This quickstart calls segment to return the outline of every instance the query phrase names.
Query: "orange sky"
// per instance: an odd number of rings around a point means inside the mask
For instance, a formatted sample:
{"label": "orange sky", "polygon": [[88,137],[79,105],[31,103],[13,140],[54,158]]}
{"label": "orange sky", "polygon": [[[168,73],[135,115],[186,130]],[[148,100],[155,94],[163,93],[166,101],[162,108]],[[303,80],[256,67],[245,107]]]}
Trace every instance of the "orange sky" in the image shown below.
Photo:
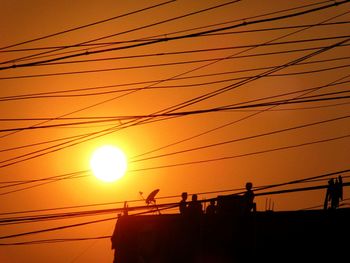
{"label": "orange sky", "polygon": [[[349,3],[298,16],[266,22],[259,21],[292,14],[331,4],[335,1],[236,1],[127,1],[13,1],[1,0],[0,54],[0,104],[0,177],[1,210],[1,219],[30,214],[9,214],[5,213],[44,209],[41,214],[121,207],[124,200],[140,200],[139,190],[146,194],[159,187],[159,197],[180,195],[182,191],[197,193],[242,188],[248,180],[257,186],[286,182],[348,169],[349,129],[349,98],[316,102],[282,105],[273,108],[259,107],[195,114],[166,119],[159,117],[147,118],[147,115],[166,112],[170,108],[232,85],[236,88],[175,110],[179,113],[217,108],[246,102],[259,103],[337,92],[324,98],[348,96],[349,66],[349,46],[350,41],[302,61],[298,64],[277,70],[280,66],[349,38]],[[112,262],[113,253],[108,239],[75,242],[14,246],[0,246],[0,262]],[[109,184],[98,181],[89,171],[89,159],[94,149],[105,144],[115,145],[124,150],[129,160],[129,170],[121,180]],[[35,240],[105,236],[111,235],[116,220],[52,232],[0,240],[0,244]],[[275,210],[291,210],[323,205],[324,191],[271,196]],[[3,236],[112,217],[116,214],[108,214],[99,216],[0,226]],[[76,122],[96,120],[91,117],[145,116],[140,124],[140,118],[7,132],[4,130],[45,125],[70,124]],[[172,38],[234,25],[238,27],[231,29],[218,31],[209,35],[170,40],[138,47],[110,50],[167,37]],[[42,181],[29,184],[28,180],[40,179],[79,172],[84,171],[81,178],[66,179],[54,182]],[[334,120],[325,123],[264,136],[226,143],[230,141],[326,120]],[[294,146],[328,139],[335,140],[262,153],[257,153],[289,146]],[[256,198],[258,210],[265,210],[266,196]],[[97,206],[49,211],[45,209],[91,205]],[[325,184],[326,180],[294,186],[299,187]],[[271,69],[277,69],[271,75],[253,79]],[[186,14],[217,6],[221,3],[226,5],[190,15]],[[115,17],[109,21],[78,29],[76,28]],[[173,202],[180,198],[159,199],[159,203]],[[58,59],[50,65],[37,65],[50,59]],[[201,194],[201,199],[214,197],[218,194]],[[19,186],[9,186],[13,181],[27,183]],[[22,65],[36,63],[22,67],[8,68],[14,64]],[[13,45],[39,38],[43,39],[14,46]],[[316,91],[309,89],[330,85]],[[242,85],[236,85],[244,79],[248,81]],[[143,201],[128,205],[144,205]],[[65,32],[46,38],[41,38],[60,32]],[[77,55],[71,58],[63,58],[68,55]],[[87,51],[94,54],[81,55]],[[344,198],[350,197],[346,190]],[[319,26],[323,23],[334,24]],[[117,202],[112,205],[100,205]]]}

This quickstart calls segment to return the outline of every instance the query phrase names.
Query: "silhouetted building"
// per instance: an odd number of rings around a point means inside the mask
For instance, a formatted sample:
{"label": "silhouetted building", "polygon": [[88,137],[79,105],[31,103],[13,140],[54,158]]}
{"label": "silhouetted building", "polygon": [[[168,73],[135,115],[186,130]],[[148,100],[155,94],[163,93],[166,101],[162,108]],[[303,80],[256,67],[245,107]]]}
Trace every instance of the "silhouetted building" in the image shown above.
{"label": "silhouetted building", "polygon": [[347,261],[348,238],[350,237],[350,209],[293,211],[277,212],[255,212],[246,213],[246,209],[242,208],[242,197],[233,196],[218,196],[217,201],[217,213],[213,215],[202,214],[198,220],[192,220],[179,214],[146,215],[140,216],[124,216],[118,219],[112,239],[112,247],[116,249],[115,263],[138,263],[142,262],[153,263],[224,263],[247,262],[326,262]]}

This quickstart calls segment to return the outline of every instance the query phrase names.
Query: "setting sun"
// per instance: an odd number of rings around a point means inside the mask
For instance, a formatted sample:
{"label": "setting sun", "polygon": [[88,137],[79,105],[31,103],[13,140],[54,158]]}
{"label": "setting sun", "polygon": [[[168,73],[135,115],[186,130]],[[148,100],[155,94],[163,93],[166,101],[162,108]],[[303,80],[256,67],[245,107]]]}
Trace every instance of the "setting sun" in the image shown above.
{"label": "setting sun", "polygon": [[90,165],[93,172],[96,177],[106,182],[112,182],[117,180],[121,178],[125,174],[127,167],[127,160],[125,155],[122,150],[116,147],[108,145],[109,146],[103,146],[94,151],[90,161]]}

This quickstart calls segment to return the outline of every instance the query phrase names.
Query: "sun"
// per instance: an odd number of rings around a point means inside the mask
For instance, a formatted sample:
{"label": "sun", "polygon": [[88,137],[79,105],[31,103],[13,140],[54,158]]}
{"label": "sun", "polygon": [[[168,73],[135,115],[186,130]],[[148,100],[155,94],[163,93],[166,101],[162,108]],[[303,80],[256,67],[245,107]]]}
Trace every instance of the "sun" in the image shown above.
{"label": "sun", "polygon": [[94,151],[90,160],[90,165],[93,172],[96,177],[101,180],[107,182],[113,182],[123,177],[127,169],[127,159],[123,151],[116,147],[110,145],[106,145],[99,148]]}

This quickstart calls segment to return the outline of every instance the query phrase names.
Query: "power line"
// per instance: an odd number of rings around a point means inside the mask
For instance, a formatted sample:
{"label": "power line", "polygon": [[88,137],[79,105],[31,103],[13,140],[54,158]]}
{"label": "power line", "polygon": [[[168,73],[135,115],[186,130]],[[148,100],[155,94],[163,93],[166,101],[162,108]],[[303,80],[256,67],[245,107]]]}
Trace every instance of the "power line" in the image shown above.
{"label": "power line", "polygon": [[[118,122],[121,120],[138,120],[148,118],[168,117],[175,116],[184,116],[193,115],[231,110],[271,106],[274,105],[284,105],[300,103],[304,103],[324,101],[332,100],[345,99],[350,98],[350,95],[346,96],[331,97],[321,98],[313,98],[315,97],[328,95],[330,94],[321,94],[315,95],[310,97],[314,99],[304,99],[309,97],[300,98],[296,98],[291,100],[282,100],[269,102],[250,105],[232,106],[232,105],[216,107],[215,108],[196,110],[190,111],[176,112],[156,114],[146,115],[127,116],[117,117],[115,119],[107,118],[109,119],[104,119],[85,121],[65,123],[54,124],[48,125],[35,126],[0,129],[0,133],[5,132],[22,131],[26,130],[41,129],[53,128],[70,126],[90,124],[96,123],[113,122]],[[346,93],[350,92],[350,91],[339,91],[331,94]]]}
{"label": "power line", "polygon": [[[334,81],[325,85],[320,86],[300,91],[295,92],[291,92],[285,93],[278,95],[266,97],[237,104],[238,105],[244,104],[247,103],[255,102],[268,99],[275,98],[282,96],[291,95],[297,93],[304,92],[311,92],[316,91],[323,88],[332,86],[344,83],[348,83],[348,81],[341,82],[341,80],[347,78],[347,76],[340,79]],[[9,151],[26,148],[55,142],[59,141],[72,139],[79,138],[80,138],[85,135],[75,135],[77,136],[72,136],[64,138],[42,142],[15,147],[10,148],[1,150],[0,152],[4,152]],[[172,145],[174,145],[173,144],[157,149],[163,149]],[[229,125],[230,125],[237,122],[236,120],[235,122],[229,123]],[[270,109],[277,106],[278,105],[273,105]],[[197,137],[200,135],[196,135],[198,136],[193,136],[189,138]],[[141,156],[147,154],[147,153],[143,154],[137,156]],[[199,134],[202,135],[207,133],[209,132],[204,132],[206,133]],[[189,139],[184,139],[186,140],[179,141],[182,142],[187,140]],[[254,115],[250,115],[250,116],[254,116],[257,114],[252,114]],[[228,125],[224,125],[221,127],[225,127]],[[149,153],[156,151],[155,149],[154,151],[148,152]],[[115,116],[111,117],[115,119]],[[216,130],[217,129],[213,129],[212,131]],[[178,141],[177,143],[173,143],[175,144],[179,143]],[[261,113],[261,110],[260,112],[257,113]],[[242,118],[245,119],[247,118]]]}
{"label": "power line", "polygon": [[[210,64],[208,64],[204,66],[198,67],[193,70],[188,71],[184,73],[178,75],[174,77],[154,83],[147,87],[143,87],[146,88],[147,88],[151,86],[154,86],[154,84],[157,84],[161,82],[170,80],[178,77],[188,73],[202,68],[210,65],[214,63],[209,63]],[[267,43],[281,39],[287,36],[289,36],[307,29],[302,29],[297,31],[283,36],[278,38],[274,39],[271,41],[265,42]],[[104,103],[116,99],[114,98],[118,98],[121,96],[113,98],[110,100],[106,100],[100,103],[95,104],[89,107],[84,108],[80,110],[73,112],[74,113],[75,113],[82,110],[99,105],[102,103]],[[321,22],[320,24],[323,23],[327,22],[335,18],[344,15],[342,14],[341,14]],[[73,113],[69,113],[65,115],[62,116],[65,116]],[[132,93],[133,92],[129,92],[127,95]],[[241,52],[237,54],[236,55],[243,53]],[[248,50],[244,50],[246,51],[250,50],[249,48]],[[215,63],[219,61],[217,61],[213,62]],[[251,49],[253,49],[252,47]],[[41,122],[40,124],[42,124]]]}
{"label": "power line", "polygon": [[84,25],[69,29],[61,31],[44,36],[25,41],[14,44],[8,45],[9,46],[0,47],[0,51],[10,48],[30,43],[60,35],[79,30],[85,28],[93,26],[107,22],[117,19],[123,18],[124,17],[142,12],[148,10],[165,5],[176,1],[172,0],[170,1],[162,2],[162,3],[150,6],[123,14],[122,15],[118,15],[113,17],[101,20]]}
{"label": "power line", "polygon": [[207,34],[212,33],[223,31],[243,26],[268,22],[289,18],[303,15],[322,10],[332,7],[341,5],[349,2],[349,0],[345,0],[338,2],[334,3],[315,8],[310,9],[286,15],[263,19],[250,21],[245,21],[241,23],[230,26],[223,27],[215,29],[207,30],[195,33],[178,36],[172,37],[167,37],[162,39],[156,40],[152,40],[147,42],[134,44],[126,46],[111,48],[104,49],[100,50],[80,53],[71,55],[63,56],[45,60],[28,63],[18,64],[17,65],[0,67],[0,71],[1,70],[17,67],[26,67],[33,66],[38,64],[51,62],[75,57],[101,53],[118,50],[121,50],[138,47],[169,41],[177,40],[194,37]]}
{"label": "power line", "polygon": [[[241,81],[236,83],[232,85],[227,86],[208,93],[194,98],[187,101],[155,113],[153,114],[165,113],[169,113],[202,101],[207,99],[218,95],[243,85],[255,80],[260,79],[261,77],[269,75],[282,69],[301,62],[314,56],[318,55],[334,48],[349,41],[349,38],[334,44],[311,53],[267,71],[253,77],[247,80]],[[86,141],[106,135],[117,131],[113,128],[109,128],[99,132],[93,133],[87,136],[84,136],[81,141],[73,140],[54,146],[48,148],[50,149],[44,149],[45,152],[39,153],[41,150],[30,153],[21,156],[33,155],[29,157],[24,159],[1,165],[0,168],[6,167],[15,164],[54,152],[79,144]],[[127,123],[121,127],[117,128],[117,130],[123,129],[137,125],[149,121],[149,118],[147,118],[136,122]],[[15,157],[16,159],[21,157]],[[68,145],[68,143],[72,143]]]}
{"label": "power line", "polygon": [[[174,113],[162,114],[158,116],[153,116],[151,115],[143,117],[146,119],[158,117],[165,117],[184,116],[192,114],[198,114],[210,112],[224,111],[228,110],[245,108],[252,107],[261,107],[281,105],[289,104],[302,103],[318,101],[332,100],[339,99],[350,98],[350,96],[340,96],[338,97],[326,98],[322,98],[310,100],[290,101],[285,100],[271,103],[267,103],[247,106],[225,107],[206,110],[199,110],[191,112]],[[29,155],[40,152],[41,150],[26,154],[19,157],[16,157],[2,161],[0,163],[4,163]],[[10,129],[0,130],[0,132],[17,131],[23,130],[27,128],[22,128],[18,129]],[[15,164],[24,160],[19,160],[21,161],[16,161],[9,164],[0,165],[0,168]],[[37,129],[42,128],[47,128],[50,126],[36,126]],[[142,118],[138,116],[134,119],[139,120]],[[54,152],[63,148],[60,148],[49,152]],[[71,146],[82,142],[78,142],[69,146]],[[32,157],[28,157],[26,160],[32,159]],[[45,154],[45,153],[36,156],[41,156]],[[56,127],[60,125],[61,124],[57,124]],[[66,144],[65,142],[60,145]],[[99,120],[94,122],[100,122]],[[32,127],[27,129],[33,129]],[[108,132],[114,132],[113,130]],[[67,126],[68,124],[64,125]],[[51,148],[53,147],[48,147]]]}
{"label": "power line", "polygon": [[[285,50],[287,51],[281,51],[267,52],[248,55],[229,57],[210,58],[206,59],[187,60],[174,62],[158,63],[139,65],[109,68],[95,69],[76,71],[70,71],[50,73],[35,74],[3,77],[0,78],[2,80],[21,79],[28,78],[61,76],[81,74],[99,73],[115,71],[128,70],[159,67],[172,66],[178,65],[199,63],[216,61],[219,60],[227,60],[252,57],[262,56],[266,56],[282,54],[314,50],[326,47],[327,46],[317,46],[315,47],[304,48]],[[258,44],[256,45],[246,45],[246,47],[260,47],[266,44]],[[349,36],[343,36],[339,37],[333,37],[329,39],[345,38]],[[250,69],[246,70],[235,71],[236,73],[250,71]],[[349,46],[349,44],[343,44],[338,47],[345,47]],[[110,60],[114,58],[112,58],[99,59],[102,60]],[[39,65],[46,66],[51,64],[41,64]],[[92,61],[87,60],[88,63]],[[86,62],[84,61],[78,61],[81,62]],[[67,63],[66,61],[62,63]]]}
{"label": "power line", "polygon": [[[320,5],[326,3],[332,2],[333,1],[325,0],[327,1],[322,1],[315,3],[303,5],[295,7],[266,13],[252,16],[224,22],[212,24],[210,25],[202,26],[194,28],[168,33],[165,35],[173,35],[181,33],[189,32],[202,29],[206,29],[230,24],[234,23],[248,20],[256,18],[259,18],[272,15],[288,12],[303,9],[309,7],[319,6]],[[145,38],[148,39],[153,39],[158,37],[162,37],[164,35],[154,35],[156,36],[152,36]]]}
{"label": "power line", "polygon": [[165,165],[150,167],[143,168],[132,170],[132,172],[136,172],[152,170],[159,169],[169,168],[183,166],[206,163],[220,161],[235,159],[250,156],[268,153],[284,150],[307,146],[339,140],[346,139],[350,137],[350,134],[345,134],[345,135],[327,138],[325,139],[306,142],[287,146],[283,146],[264,150],[258,151],[242,154],[227,156],[215,158],[186,162]]}
{"label": "power line", "polygon": [[[254,139],[266,136],[278,134],[280,133],[294,130],[304,128],[336,121],[348,119],[350,115],[345,115],[347,116],[342,116],[335,118],[309,123],[277,130],[272,131],[255,135],[253,135],[236,139],[232,139],[230,140],[202,146],[194,148],[182,150],[180,151],[168,153],[156,156],[153,156],[141,159],[135,159],[130,162],[133,163],[143,161],[175,155],[208,148],[220,146],[227,144],[234,143],[247,140]],[[17,182],[8,182],[8,184],[0,187],[0,189],[16,186],[20,186],[24,184],[34,183],[49,180],[49,182],[42,183],[37,185],[19,189],[3,193],[0,194],[1,195],[7,194],[24,190],[39,186],[45,184],[67,179],[72,179],[76,178],[85,177],[85,176],[76,176],[82,173],[86,173],[88,171],[81,171],[72,173],[40,179],[31,180],[22,182],[23,181]]]}
{"label": "power line", "polygon": [[[332,22],[320,24],[318,23],[310,24],[296,25],[276,27],[271,27],[258,29],[244,30],[235,31],[229,32],[224,32],[211,34],[207,34],[200,37],[208,37],[221,35],[225,35],[247,33],[262,32],[266,31],[283,30],[289,29],[304,28],[314,26],[327,26],[342,25],[350,23],[350,21],[338,21],[336,22]],[[4,50],[0,50],[0,53],[9,53],[29,51],[42,50],[73,47],[76,45],[65,45],[63,46],[53,46],[25,48],[20,49]],[[146,41],[145,39],[141,40],[134,40],[118,41],[98,43],[91,43],[81,44],[78,46],[91,47],[105,45],[124,44],[132,42],[141,41]]]}
{"label": "power line", "polygon": [[197,49],[178,51],[167,52],[157,53],[150,53],[134,55],[123,56],[102,58],[81,60],[74,60],[59,62],[43,63],[34,66],[46,66],[59,65],[80,63],[93,62],[106,61],[113,60],[130,59],[150,57],[154,57],[174,55],[178,55],[196,53],[200,53],[218,51],[236,49],[256,47],[267,46],[271,46],[291,44],[295,44],[311,42],[330,40],[334,40],[336,39],[349,37],[349,35],[339,35],[341,36],[324,37],[312,38],[296,40],[268,43],[262,43],[246,45],[233,46],[212,48],[206,49]]}
{"label": "power line", "polygon": [[[5,236],[0,237],[0,239],[16,238],[19,237],[36,234],[61,230],[70,228],[83,226],[91,224],[99,223],[117,219],[119,217],[114,217],[110,218],[106,218],[97,220],[88,221],[81,223],[74,224],[61,226],[57,227],[38,230],[28,232],[24,232]],[[260,193],[256,193],[256,196],[270,195],[275,194],[280,194],[287,193],[304,191],[317,190],[327,188],[327,185],[317,185],[319,186],[315,186],[299,188],[273,191]],[[156,206],[158,206],[158,210],[163,210],[175,207],[179,206],[178,205],[177,203],[173,203],[169,204],[160,204]],[[151,211],[147,211],[139,213],[137,214],[143,214],[153,212],[152,209]],[[348,183],[344,182],[342,186],[350,186],[350,182]],[[210,200],[208,200],[203,200],[199,202],[206,202]],[[147,205],[146,209],[150,209]]]}
{"label": "power line", "polygon": [[[53,150],[49,150],[45,149],[46,151],[45,153],[41,153],[34,155],[33,153],[27,154],[21,156],[23,157],[28,155],[32,155],[31,157],[26,158],[19,161],[12,162],[11,164],[7,164],[3,167],[10,165],[26,160],[29,160],[46,154],[57,151],[64,148],[70,147],[88,140],[93,139],[88,137],[96,138],[105,135],[109,134],[117,130],[110,128],[101,131],[97,133],[91,133],[90,135],[84,136],[87,139],[83,139],[81,136],[82,141],[78,142],[74,142],[78,140],[72,140],[74,143],[66,145],[71,142],[66,142],[54,147],[49,147]],[[292,65],[295,63],[299,63],[304,60],[310,56],[311,57],[316,54],[321,53],[338,45],[346,42],[347,40],[343,42],[339,42],[336,44],[325,48],[303,57],[299,59],[283,65],[279,68],[275,68],[274,70],[266,72],[250,79],[246,82],[244,81],[238,82],[236,87],[244,84],[250,81],[261,78],[261,77],[266,76],[284,67]],[[228,90],[232,89],[232,84],[230,86],[220,89],[213,93],[213,92],[207,94],[188,101],[177,105],[179,109],[186,106],[190,105],[219,94]],[[188,71],[179,75],[175,76],[176,77],[183,75],[198,69],[203,68],[203,66],[190,71]],[[115,99],[113,98],[88,107],[89,108]],[[171,110],[173,111],[177,109],[168,108],[162,112]],[[287,36],[300,32],[300,30],[293,33],[287,34]],[[130,125],[126,123],[129,127],[135,126],[135,122]],[[283,36],[273,40],[284,38],[286,36]],[[214,63],[211,63],[204,66],[212,65]],[[330,20],[328,18],[325,22]],[[121,127],[124,129],[126,126]],[[34,153],[40,152],[40,150]],[[14,133],[10,133],[10,135],[12,134]],[[16,159],[18,158],[20,157],[16,157]],[[78,110],[81,111],[82,109]],[[120,128],[116,129],[119,130]],[[140,121],[143,122],[145,121]]]}
{"label": "power line", "polygon": [[[113,216],[115,217],[111,217],[102,219],[88,221],[80,223],[73,224],[56,227],[38,230],[34,231],[26,232],[19,233],[5,236],[0,236],[0,240],[3,239],[13,238],[25,236],[30,235],[43,233],[61,230],[71,228],[83,226],[98,223],[100,223],[117,219],[119,217]],[[157,210],[165,210],[173,207],[176,205],[177,207],[177,204],[158,204],[160,205],[156,205],[160,208]],[[144,206],[139,208],[137,209],[149,209],[149,207],[148,206]],[[154,211],[145,211],[147,212],[142,212],[137,214],[144,214],[149,213]],[[129,211],[137,210],[135,208],[128,208],[128,212]],[[121,208],[120,211],[123,211],[124,208]]]}
{"label": "power line", "polygon": [[[185,88],[190,87],[194,87],[204,85],[214,84],[236,80],[248,79],[253,76],[246,77],[238,77],[234,78],[217,80],[208,82],[204,82],[192,84],[171,85],[155,86],[136,88],[121,89],[109,91],[100,91],[92,93],[72,94],[62,95],[68,93],[84,91],[91,90],[97,90],[117,87],[132,86],[142,84],[147,84],[162,81],[160,80],[152,80],[139,82],[120,84],[101,86],[87,88],[75,89],[71,89],[56,91],[36,93],[7,96],[0,97],[0,101],[5,101],[20,100],[29,99],[52,98],[66,98],[71,97],[90,96],[101,95],[134,91],[142,89],[144,90],[159,89]],[[324,71],[330,70],[337,69],[341,67],[345,67],[348,65],[340,65],[342,66],[328,67],[323,69],[303,71],[288,73],[276,74],[272,74],[265,77],[275,77],[288,76],[300,74],[307,74]],[[225,71],[221,72],[208,74],[196,75],[187,77],[175,78],[169,81],[181,80],[215,76],[224,75],[241,72],[242,71]],[[350,58],[350,57],[344,57],[324,59],[323,60],[309,61],[299,63],[295,66],[314,64],[317,63],[323,63],[327,62],[345,60]],[[260,70],[272,68],[273,67],[262,67],[260,68],[254,68],[245,70],[244,72]],[[303,49],[298,51],[315,50],[313,49]],[[242,56],[235,56],[235,58],[240,57],[244,57]],[[322,48],[321,46],[316,48]],[[61,119],[60,117],[55,119]]]}
{"label": "power line", "polygon": [[[108,119],[121,120],[130,118],[131,116],[119,115],[121,116],[96,116],[74,117],[65,117],[55,118],[56,121],[61,120],[89,120]],[[204,85],[212,84],[216,84],[226,82],[237,80],[247,79],[250,77],[240,77],[238,78],[233,78],[214,81],[183,85],[167,86],[159,86],[159,88],[170,88],[191,87],[196,87]],[[34,121],[53,120],[49,117],[34,117],[32,118],[0,118],[0,122],[25,121]],[[314,88],[310,88],[299,91],[289,92],[277,95],[259,98],[248,102],[254,102],[272,98],[275,98],[311,90],[318,89],[319,87]],[[302,74],[314,73],[314,69],[310,71],[306,71],[289,73],[281,74],[273,74],[266,77],[282,76],[286,76]],[[323,87],[328,87],[337,85],[346,84],[350,82],[350,80],[344,81],[335,83],[330,85],[321,86]],[[333,67],[328,67],[330,68],[317,70],[317,71],[332,70],[335,68]],[[139,89],[137,88],[133,89],[128,90],[133,91]],[[14,97],[13,100],[17,100]],[[87,94],[82,94],[83,96]],[[43,98],[39,96],[38,98]],[[93,94],[89,94],[88,96]],[[6,100],[4,96],[4,100]],[[25,97],[24,99],[29,97]],[[19,97],[16,98],[20,99]]]}
{"label": "power line", "polygon": [[[296,7],[281,10],[262,14],[244,18],[233,20],[226,22],[218,23],[210,25],[184,30],[178,31],[176,32],[166,33],[167,36],[176,34],[181,33],[188,32],[200,29],[209,28],[225,25],[234,23],[244,21],[251,19],[263,17],[287,12],[292,11],[303,9],[307,7],[319,6],[320,5],[329,2],[333,2],[331,1],[321,1],[321,2],[310,4],[308,4]],[[128,41],[129,43],[136,42],[142,42],[150,40],[155,40],[155,38],[164,37],[164,33],[163,35],[159,35],[146,37],[145,38]],[[76,44],[76,45],[80,45],[86,43],[90,43],[97,40],[98,39],[94,39],[83,43]],[[72,51],[70,52],[66,52],[58,54],[59,55],[67,54],[72,53]],[[48,57],[46,56],[35,56],[38,58]],[[211,35],[213,34],[208,34],[206,35],[201,35],[204,36]],[[106,36],[102,38],[105,38],[109,36]],[[121,42],[124,43],[126,42]]]}
{"label": "power line", "polygon": [[[96,210],[80,211],[51,214],[45,214],[30,216],[25,216],[10,218],[1,218],[0,223],[13,222],[23,222],[36,220],[49,219],[62,219],[68,217],[94,215],[105,213],[115,212],[124,210],[124,208],[114,208],[110,209],[102,209]],[[305,178],[274,184],[259,186],[254,187],[254,191],[259,191],[288,185],[292,184],[305,183],[311,183],[323,180],[322,178],[333,176],[341,174],[348,173],[350,169],[338,171]],[[121,204],[126,202],[129,203],[133,202],[144,201],[140,199],[138,200],[132,200],[107,203],[92,204],[86,205],[75,206],[55,208],[44,209],[25,211],[21,211],[4,213],[0,214],[1,215],[27,214],[29,213],[46,212],[56,210],[63,210],[81,208],[110,205]],[[245,189],[243,188],[237,189],[229,189],[212,191],[200,192],[195,193],[199,195],[213,194],[217,194],[231,192],[237,192],[234,194],[240,194],[244,193]],[[138,206],[130,208],[130,211],[133,211],[141,209],[149,209],[149,206]],[[157,197],[158,200],[162,199],[177,198],[181,195],[174,195],[172,196],[167,196]],[[210,200],[201,200],[203,203]],[[343,178],[347,178],[350,176],[343,176]]]}
{"label": "power line", "polygon": [[255,135],[248,136],[236,139],[233,139],[216,143],[206,145],[188,149],[186,149],[174,152],[148,157],[147,157],[140,159],[133,160],[132,162],[137,162],[150,160],[169,156],[173,156],[173,155],[185,153],[193,151],[206,149],[208,148],[215,147],[247,140],[254,139],[271,135],[273,135],[285,132],[294,130],[313,126],[328,123],[330,122],[342,120],[350,118],[350,115],[346,115],[348,116],[343,116],[335,118],[319,121],[300,125],[286,128],[272,131]]}
{"label": "power line", "polygon": [[[154,23],[146,25],[139,26],[139,27],[110,35],[87,41],[77,44],[74,46],[78,46],[81,44],[83,44],[97,41],[112,37],[119,36],[123,34],[134,32],[139,30],[148,28],[180,19],[197,14],[215,9],[220,8],[224,6],[238,2],[240,2],[240,0],[236,0],[232,1],[221,4],[193,12],[179,16],[171,18]],[[56,50],[43,52],[38,54],[25,57],[24,58],[25,60],[26,59],[49,53],[50,53],[61,50],[62,49],[58,49]],[[22,58],[14,60],[5,62],[0,64],[15,62],[19,60],[23,60],[24,59]],[[165,3],[166,4],[174,1],[170,1]],[[92,52],[90,51],[84,51],[87,52]],[[0,69],[1,71],[1,66]]]}
{"label": "power line", "polygon": [[[128,86],[137,84],[141,83],[131,83],[91,88],[76,89],[72,90],[57,91],[37,93],[6,96],[0,97],[0,101],[12,101],[17,100],[38,99],[61,98],[79,97],[86,96],[94,96],[128,92],[132,91],[136,91],[142,89],[144,90],[161,89],[188,88],[221,83],[232,81],[240,80],[244,80],[252,77],[251,75],[246,77],[238,77],[226,79],[222,79],[197,83],[189,84],[167,85],[136,88],[121,89],[105,91],[101,91],[90,93],[69,94],[65,95],[63,94],[79,91],[92,90],[99,89],[103,89],[120,86]],[[289,73],[272,74],[265,77],[278,77],[317,73],[327,71],[348,67],[348,64],[344,65],[334,66],[320,69],[301,71],[297,71]],[[268,67],[264,67],[248,69],[244,70],[228,71],[211,74],[207,74],[190,77],[185,78],[192,78],[208,76],[222,75],[243,72],[256,71],[260,70],[273,68],[273,65]],[[296,66],[315,64],[349,59],[350,57],[340,57],[338,58],[333,58],[314,61],[304,62],[297,64]],[[140,84],[147,83],[152,83],[155,81],[146,81]]]}
{"label": "power line", "polygon": [[97,236],[95,237],[87,237],[71,238],[51,239],[44,239],[28,241],[18,242],[14,242],[0,243],[0,246],[14,246],[29,245],[48,244],[66,242],[86,241],[93,240],[109,239],[112,237],[110,236]]}

